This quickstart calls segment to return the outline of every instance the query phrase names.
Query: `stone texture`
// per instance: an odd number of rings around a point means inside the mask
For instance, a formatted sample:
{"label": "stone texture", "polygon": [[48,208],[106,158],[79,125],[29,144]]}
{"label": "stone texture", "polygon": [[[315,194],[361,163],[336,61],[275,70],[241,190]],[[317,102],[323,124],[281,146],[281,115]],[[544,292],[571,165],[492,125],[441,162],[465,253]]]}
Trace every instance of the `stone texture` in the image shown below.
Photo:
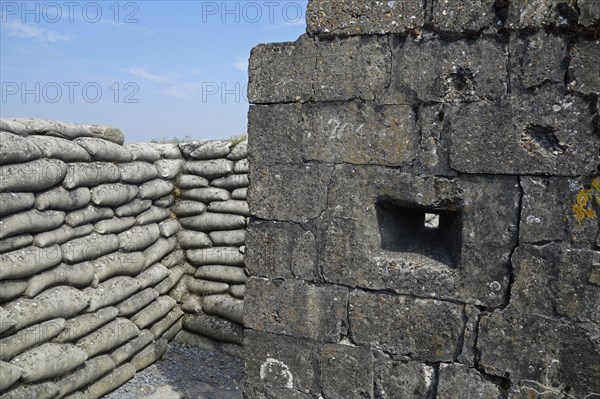
{"label": "stone texture", "polygon": [[290,335],[299,338],[306,338],[328,342],[337,342],[342,334],[346,334],[348,327],[347,313],[348,295],[348,290],[341,287],[320,287],[297,281],[271,281],[263,279],[251,278],[247,283],[247,291],[245,297],[245,326],[255,330]]}
{"label": "stone texture", "polygon": [[433,383],[434,371],[433,367],[417,362],[406,362],[396,361],[386,358],[376,359],[374,367],[376,368],[374,373],[376,398],[386,399],[399,398],[424,398],[430,396],[434,388]]}
{"label": "stone texture", "polygon": [[373,390],[374,384],[374,358],[372,352],[368,349],[343,345],[337,345],[329,344],[323,346],[320,353],[321,359],[321,385],[323,392],[328,398],[337,399],[361,399],[374,398],[374,394]]}
{"label": "stone texture", "polygon": [[461,397],[462,398],[484,399],[501,398],[504,396],[501,391],[500,387],[491,382],[486,380],[475,370],[459,364],[440,364],[439,381],[437,391],[437,397],[441,399]]}
{"label": "stone texture", "polygon": [[[451,122],[450,135],[452,144],[450,156],[451,166],[460,171],[469,173],[550,174],[561,176],[585,175],[593,172],[596,168],[599,156],[595,150],[599,146],[600,138],[593,134],[588,104],[580,98],[569,94],[564,94],[559,86],[550,86],[542,89],[534,94],[524,94],[496,102],[478,102],[455,107],[449,114]],[[494,136],[489,135],[489,126],[494,126]]]}
{"label": "stone texture", "polygon": [[[433,362],[438,361],[452,361],[457,351],[461,349],[458,345],[464,326],[462,305],[443,301],[423,299],[417,299],[413,297],[381,294],[374,294],[356,290],[351,292],[349,306],[349,319],[352,337],[358,344],[374,348],[379,348],[392,353],[406,355],[410,354],[412,358]],[[246,296],[249,305],[250,291]]]}
{"label": "stone texture", "polygon": [[[569,71],[572,75],[573,81],[569,84],[569,88],[585,93],[600,93],[600,68],[597,61],[600,56],[599,44],[598,40],[582,40],[575,45],[575,49],[572,53],[572,59],[569,67]],[[600,10],[597,14],[600,15]]]}

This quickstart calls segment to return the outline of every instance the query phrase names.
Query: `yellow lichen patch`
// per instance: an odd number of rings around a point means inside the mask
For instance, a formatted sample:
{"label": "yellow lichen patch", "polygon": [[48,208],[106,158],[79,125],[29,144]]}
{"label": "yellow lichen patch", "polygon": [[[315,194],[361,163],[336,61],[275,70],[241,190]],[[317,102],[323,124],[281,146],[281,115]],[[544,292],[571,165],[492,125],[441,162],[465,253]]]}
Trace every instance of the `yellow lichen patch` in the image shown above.
{"label": "yellow lichen patch", "polygon": [[576,204],[572,207],[574,214],[576,220],[580,223],[587,218],[596,218],[597,214],[593,207],[594,201],[598,205],[600,205],[600,178],[597,177],[592,180],[591,187],[592,188],[580,190],[576,198]]}

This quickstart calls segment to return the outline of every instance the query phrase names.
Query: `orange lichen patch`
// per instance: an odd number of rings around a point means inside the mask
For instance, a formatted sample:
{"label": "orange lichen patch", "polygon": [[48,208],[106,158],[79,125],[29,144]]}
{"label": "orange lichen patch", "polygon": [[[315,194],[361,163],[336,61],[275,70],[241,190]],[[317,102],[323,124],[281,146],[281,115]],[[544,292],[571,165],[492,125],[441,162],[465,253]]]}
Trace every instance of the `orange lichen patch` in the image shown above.
{"label": "orange lichen patch", "polygon": [[576,198],[576,204],[572,207],[574,214],[576,220],[580,223],[587,218],[596,218],[597,214],[593,206],[595,200],[596,205],[600,205],[600,178],[597,177],[592,180],[591,187],[592,188],[580,190]]}

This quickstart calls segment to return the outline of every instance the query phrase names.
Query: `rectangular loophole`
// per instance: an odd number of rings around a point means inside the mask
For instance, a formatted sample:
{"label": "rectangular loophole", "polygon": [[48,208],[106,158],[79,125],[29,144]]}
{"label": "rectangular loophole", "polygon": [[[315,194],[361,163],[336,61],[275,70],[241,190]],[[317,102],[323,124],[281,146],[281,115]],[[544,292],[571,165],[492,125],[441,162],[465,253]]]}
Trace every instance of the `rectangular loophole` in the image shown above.
{"label": "rectangular loophole", "polygon": [[450,267],[457,267],[460,260],[462,228],[461,211],[452,209],[436,209],[400,204],[390,201],[380,201],[376,205],[378,223],[381,240],[381,248],[387,251],[402,253],[404,258],[410,260],[412,255],[415,264],[422,264],[429,259],[432,263],[439,262]]}

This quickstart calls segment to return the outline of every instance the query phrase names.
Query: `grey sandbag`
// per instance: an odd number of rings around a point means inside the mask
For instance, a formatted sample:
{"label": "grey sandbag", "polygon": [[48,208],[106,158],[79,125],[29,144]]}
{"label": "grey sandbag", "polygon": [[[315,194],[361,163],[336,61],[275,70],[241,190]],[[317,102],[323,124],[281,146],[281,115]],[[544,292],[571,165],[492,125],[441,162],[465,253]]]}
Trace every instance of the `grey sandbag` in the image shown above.
{"label": "grey sandbag", "polygon": [[22,295],[25,291],[28,285],[28,281],[20,280],[16,281],[6,280],[4,281],[0,281],[0,303],[6,302]]}
{"label": "grey sandbag", "polygon": [[80,208],[88,204],[91,198],[90,190],[86,187],[81,187],[71,191],[69,191],[61,187],[57,187],[57,188],[38,194],[35,199],[35,208],[39,210],[53,209],[56,210],[69,211]]}
{"label": "grey sandbag", "polygon": [[124,146],[125,149],[132,155],[132,159],[135,161],[154,162],[160,159],[160,155],[158,151],[149,143],[132,143]]}
{"label": "grey sandbag", "polygon": [[245,294],[246,286],[245,284],[240,284],[238,285],[231,285],[229,289],[229,293],[235,298],[244,299]]}
{"label": "grey sandbag", "polygon": [[202,314],[196,315],[186,315],[184,319],[184,329],[200,334],[218,341],[235,343],[241,345],[243,340],[243,327],[236,323],[216,317]]}
{"label": "grey sandbag", "polygon": [[231,151],[227,158],[228,159],[235,161],[237,161],[247,157],[248,155],[248,140],[246,140],[236,145]]}
{"label": "grey sandbag", "polygon": [[88,286],[92,281],[94,277],[94,265],[90,262],[83,262],[78,264],[72,265],[62,264],[53,269],[34,276],[30,280],[24,296],[31,298],[37,295],[48,287],[56,285],[66,285],[81,288]]}
{"label": "grey sandbag", "polygon": [[86,138],[79,138],[74,140],[74,143],[82,147],[91,155],[93,160],[97,161],[112,162],[128,162],[132,160],[132,155],[120,145],[109,141],[97,138],[84,137]]}
{"label": "grey sandbag", "polygon": [[191,249],[208,248],[213,246],[212,242],[208,235],[202,232],[198,232],[190,230],[181,230],[177,235],[178,243],[182,249]]}
{"label": "grey sandbag", "polygon": [[7,310],[0,306],[0,334],[2,334],[7,331],[9,331],[15,328],[15,327],[19,327],[21,326],[17,326],[17,321],[14,316],[13,316],[9,310]]}
{"label": "grey sandbag", "polygon": [[136,221],[135,217],[125,217],[121,218],[117,217],[113,217],[112,219],[104,220],[98,222],[94,225],[93,230],[101,234],[117,234],[122,232],[130,228],[135,225]]}
{"label": "grey sandbag", "polygon": [[140,184],[146,182],[155,178],[159,175],[155,165],[144,162],[131,162],[129,163],[119,164],[118,167],[120,171],[121,175],[121,180],[126,183],[135,184]]}
{"label": "grey sandbag", "polygon": [[93,224],[86,224],[75,227],[72,227],[67,225],[63,225],[54,230],[37,234],[34,238],[33,243],[37,246],[44,248],[50,246],[58,244],[62,244],[73,239],[86,236],[93,231]]}
{"label": "grey sandbag", "polygon": [[205,212],[206,208],[205,204],[201,202],[189,200],[178,201],[172,208],[172,211],[179,217],[183,217],[196,216],[201,214]]}
{"label": "grey sandbag", "polygon": [[139,290],[140,284],[137,280],[131,277],[123,276],[118,276],[99,284],[97,288],[89,288],[84,291],[90,296],[90,302],[88,312],[92,312],[104,307],[118,303],[130,296]]}
{"label": "grey sandbag", "polygon": [[111,357],[116,365],[119,365],[141,350],[153,341],[154,336],[150,331],[146,330],[142,330],[137,337],[124,344],[120,346],[111,353]]}
{"label": "grey sandbag", "polygon": [[155,166],[157,170],[160,177],[169,180],[173,180],[176,176],[180,174],[183,168],[184,160],[182,159],[162,159],[155,162]]}
{"label": "grey sandbag", "polygon": [[21,330],[10,336],[0,339],[0,360],[7,361],[34,346],[44,343],[57,336],[65,327],[65,319],[60,318],[47,321]]}
{"label": "grey sandbag", "polygon": [[118,311],[118,315],[124,317],[128,317],[134,314],[140,310],[145,307],[153,301],[159,296],[158,292],[152,288],[147,288],[142,291],[121,302],[115,306]]}
{"label": "grey sandbag", "polygon": [[244,300],[236,299],[227,294],[222,294],[220,295],[211,295],[203,297],[203,303],[202,308],[205,313],[211,315],[218,316],[225,319],[233,321],[239,324],[243,325],[243,314]]}
{"label": "grey sandbag", "polygon": [[142,290],[147,287],[153,286],[157,284],[169,275],[169,269],[159,263],[149,267],[137,276],[137,280],[140,282]]}
{"label": "grey sandbag", "polygon": [[151,246],[144,251],[145,263],[146,267],[159,262],[168,254],[174,250],[177,245],[177,241],[176,237],[171,237],[168,239],[160,238]]}
{"label": "grey sandbag", "polygon": [[2,399],[51,399],[55,398],[59,391],[58,388],[54,382],[43,382],[45,383],[35,384],[21,385],[14,389],[6,393],[0,397]]}
{"label": "grey sandbag", "polygon": [[202,349],[206,351],[215,351],[219,347],[219,343],[213,339],[194,333],[181,329],[175,337],[175,341],[176,341],[186,346]]}
{"label": "grey sandbag", "polygon": [[63,181],[67,172],[67,165],[63,162],[59,160],[43,159],[39,160],[18,164],[0,166],[0,192],[39,192],[56,185]]}
{"label": "grey sandbag", "polygon": [[117,318],[104,326],[78,340],[76,346],[84,351],[90,357],[107,352],[117,347],[138,335],[139,331],[138,327],[130,320],[123,318]]}
{"label": "grey sandbag", "polygon": [[249,207],[247,201],[243,200],[229,200],[223,201],[211,202],[208,207],[209,212],[225,213],[229,213],[236,214],[246,216],[250,216]]}
{"label": "grey sandbag", "polygon": [[61,376],[74,369],[84,363],[88,358],[84,351],[71,344],[46,343],[42,345],[25,352],[13,359],[11,363],[23,369],[21,380],[28,383]]}
{"label": "grey sandbag", "polygon": [[145,200],[135,199],[128,203],[120,207],[115,210],[115,214],[120,217],[136,216],[148,209],[152,206],[152,202],[149,200]]}
{"label": "grey sandbag", "polygon": [[19,367],[3,361],[0,361],[0,375],[3,378],[0,378],[0,392],[3,392],[19,380],[22,374],[23,370]]}
{"label": "grey sandbag", "polygon": [[196,295],[188,295],[181,305],[181,309],[185,312],[194,314],[195,313],[200,313],[202,310],[202,305],[203,297]]}
{"label": "grey sandbag", "polygon": [[86,399],[98,399],[121,386],[134,377],[136,372],[136,369],[132,364],[126,363],[113,371],[87,388],[84,393]]}
{"label": "grey sandbag", "polygon": [[119,250],[126,252],[131,252],[143,250],[147,248],[156,242],[160,236],[158,224],[148,224],[150,225],[135,226],[126,231],[123,232],[118,235],[119,243]]}
{"label": "grey sandbag", "polygon": [[231,284],[241,284],[246,283],[247,277],[242,267],[219,265],[206,265],[198,267],[198,268],[194,275],[197,278],[215,281],[224,282]]}
{"label": "grey sandbag", "polygon": [[0,254],[15,251],[24,247],[30,246],[33,242],[33,236],[30,234],[22,234],[20,235],[15,235],[4,239],[0,239]]}
{"label": "grey sandbag", "polygon": [[236,162],[234,166],[234,172],[237,173],[249,173],[249,163],[248,159],[243,159],[241,160]]}
{"label": "grey sandbag", "polygon": [[185,260],[185,255],[184,251],[180,249],[176,249],[161,260],[161,264],[169,268],[173,267],[180,264],[181,262]]}
{"label": "grey sandbag", "polygon": [[170,269],[170,274],[160,283],[154,288],[158,293],[162,295],[166,294],[176,285],[186,272],[186,268],[183,264]]}
{"label": "grey sandbag", "polygon": [[222,282],[218,282],[193,278],[187,279],[187,287],[190,292],[195,294],[202,295],[219,294],[228,292],[229,286],[227,283]]}
{"label": "grey sandbag", "polygon": [[31,141],[27,138],[3,131],[0,130],[0,165],[22,163],[38,159],[38,158],[42,157],[42,153],[38,147]]}
{"label": "grey sandbag", "polygon": [[173,191],[174,187],[173,182],[159,179],[156,179],[142,184],[139,188],[139,198],[144,199],[150,199],[154,200],[165,196]]}
{"label": "grey sandbag", "polygon": [[56,265],[60,263],[62,259],[62,254],[59,245],[46,248],[39,248],[35,246],[27,247],[0,255],[0,280],[27,277]]}
{"label": "grey sandbag", "polygon": [[163,334],[181,318],[184,314],[182,310],[176,307],[160,320],[153,324],[150,331],[156,339],[160,338]]}
{"label": "grey sandbag", "polygon": [[157,199],[153,201],[153,205],[157,207],[164,208],[170,208],[171,205],[175,202],[175,198],[173,194],[169,194],[165,196]]}
{"label": "grey sandbag", "polygon": [[208,179],[200,176],[187,174],[182,174],[177,177],[176,181],[179,188],[184,189],[199,188],[203,188],[208,187],[209,183]]}
{"label": "grey sandbag", "polygon": [[244,255],[235,247],[213,247],[213,248],[190,250],[187,251],[187,257],[189,262],[196,266],[209,265],[217,265],[240,266],[244,266]]}
{"label": "grey sandbag", "polygon": [[248,174],[235,174],[223,177],[211,181],[211,186],[223,188],[230,190],[241,188],[249,186],[249,181]]}
{"label": "grey sandbag", "polygon": [[117,236],[112,234],[108,235],[102,235],[95,233],[90,234],[90,235],[72,240],[66,243],[61,245],[64,261],[72,264],[94,259],[116,251],[119,247],[119,240]]}
{"label": "grey sandbag", "polygon": [[203,161],[188,161],[184,166],[184,172],[190,174],[198,175],[208,179],[215,179],[232,173],[234,165],[234,162],[226,159],[215,159],[217,160]]}
{"label": "grey sandbag", "polygon": [[83,186],[86,187],[93,187],[101,184],[117,182],[120,177],[120,172],[116,165],[106,162],[93,162],[89,163],[85,162],[77,162],[75,163],[70,163],[65,177],[63,182],[63,186],[68,189],[72,189]]}
{"label": "grey sandbag", "polygon": [[161,158],[168,159],[175,159],[182,158],[182,154],[177,144],[161,143],[152,143],[151,146],[156,150],[157,150]]}
{"label": "grey sandbag", "polygon": [[155,206],[152,206],[146,211],[142,213],[136,217],[136,223],[139,225],[160,222],[170,217],[170,211],[167,209]]}
{"label": "grey sandbag", "polygon": [[249,190],[245,187],[243,188],[238,188],[233,190],[231,196],[232,199],[241,200],[247,200],[247,190]]}
{"label": "grey sandbag", "polygon": [[209,237],[215,246],[240,246],[245,244],[246,229],[239,229],[238,230],[216,231],[209,233]]}
{"label": "grey sandbag", "polygon": [[0,207],[0,218],[10,214],[23,210],[31,209],[33,206],[35,201],[35,197],[33,193],[0,193],[0,204],[3,204]]}
{"label": "grey sandbag", "polygon": [[61,160],[65,162],[90,162],[92,159],[89,153],[85,149],[69,140],[57,137],[32,135],[28,137],[29,140],[36,144],[46,158],[52,158]]}
{"label": "grey sandbag", "polygon": [[211,187],[206,188],[199,188],[186,190],[181,193],[181,198],[184,199],[198,201],[205,203],[209,203],[215,201],[227,201],[230,197],[230,192],[226,189]]}
{"label": "grey sandbag", "polygon": [[115,364],[109,355],[102,355],[86,361],[81,368],[69,374],[56,382],[56,384],[60,390],[59,397],[63,397],[96,380],[110,371],[114,370]]}
{"label": "grey sandbag", "polygon": [[98,328],[117,318],[118,313],[117,309],[113,307],[107,307],[97,311],[94,313],[87,313],[68,320],[66,321],[65,328],[54,340],[54,342],[63,343],[69,341],[75,341],[87,335]]}
{"label": "grey sandbag", "polygon": [[169,219],[163,221],[159,224],[159,228],[160,234],[163,237],[168,238],[174,235],[179,231],[181,227],[179,223],[176,219]]}
{"label": "grey sandbag", "polygon": [[161,337],[169,341],[173,340],[180,331],[182,331],[183,327],[183,317],[181,317],[177,322],[172,325],[169,329],[164,332]]}
{"label": "grey sandbag", "polygon": [[172,298],[168,296],[161,296],[154,301],[149,305],[131,317],[131,321],[132,321],[141,329],[146,327],[163,317],[176,305],[176,301]]}
{"label": "grey sandbag", "polygon": [[180,302],[183,300],[184,296],[188,294],[186,279],[186,277],[190,277],[188,276],[184,276],[168,293],[168,295],[174,299],[178,302]]}
{"label": "grey sandbag", "polygon": [[212,140],[208,142],[203,144],[202,144],[195,149],[190,153],[190,157],[196,159],[201,160],[214,159],[221,158],[226,156],[230,153],[232,145],[229,141]]}
{"label": "grey sandbag", "polygon": [[243,228],[246,226],[246,218],[242,216],[237,215],[214,213],[208,213],[208,212],[201,215],[183,218],[180,219],[180,222],[183,227],[193,230],[207,232],[218,230],[231,230]]}
{"label": "grey sandbag", "polygon": [[61,286],[49,289],[32,299],[20,298],[8,304],[3,308],[11,314],[10,320],[15,323],[15,329],[21,329],[31,325],[55,318],[63,318],[67,319],[77,314],[87,307],[90,299],[87,295],[75,288],[66,286]]}
{"label": "grey sandbag", "polygon": [[111,219],[114,215],[114,211],[110,208],[98,208],[92,205],[88,205],[87,207],[68,213],[65,218],[65,223],[72,227],[76,227],[85,224],[94,223],[101,220],[106,219]]}
{"label": "grey sandbag", "polygon": [[158,339],[153,343],[149,345],[131,359],[131,364],[135,367],[136,371],[140,371],[149,366],[161,358],[166,351],[167,350],[168,342],[166,339]]}
{"label": "grey sandbag", "polygon": [[61,211],[49,211],[41,212],[35,209],[19,213],[8,216],[0,221],[0,239],[15,235],[26,233],[38,233],[54,229],[62,225],[65,220],[65,213]]}
{"label": "grey sandbag", "polygon": [[123,275],[136,276],[145,266],[145,259],[142,252],[130,252],[126,253],[118,252],[114,252],[92,261],[95,271],[94,279],[91,284],[94,288],[98,286],[98,284],[116,275]]}
{"label": "grey sandbag", "polygon": [[133,185],[128,185],[120,183],[110,183],[108,184],[101,184],[91,189],[91,202],[98,206],[117,207],[129,202],[137,196],[138,192],[138,188]]}

